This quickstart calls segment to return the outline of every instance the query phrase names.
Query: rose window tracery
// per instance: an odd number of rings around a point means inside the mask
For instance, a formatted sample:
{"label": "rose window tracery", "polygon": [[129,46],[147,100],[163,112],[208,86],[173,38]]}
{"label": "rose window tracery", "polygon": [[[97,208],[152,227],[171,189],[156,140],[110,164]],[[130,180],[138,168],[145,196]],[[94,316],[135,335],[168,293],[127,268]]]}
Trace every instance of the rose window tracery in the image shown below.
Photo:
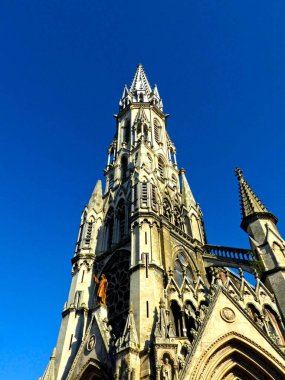
{"label": "rose window tracery", "polygon": [[114,334],[118,337],[122,334],[125,324],[127,317],[129,306],[130,276],[129,278],[129,258],[128,253],[122,252],[115,252],[114,257],[111,264],[107,269],[106,276],[108,280],[107,299],[108,315],[109,323],[112,327]]}

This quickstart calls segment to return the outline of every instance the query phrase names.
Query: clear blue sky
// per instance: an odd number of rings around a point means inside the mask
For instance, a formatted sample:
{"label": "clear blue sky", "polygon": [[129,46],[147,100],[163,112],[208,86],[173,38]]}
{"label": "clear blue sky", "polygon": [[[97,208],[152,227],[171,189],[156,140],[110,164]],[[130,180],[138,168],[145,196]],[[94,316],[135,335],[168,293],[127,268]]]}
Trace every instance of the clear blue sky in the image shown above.
{"label": "clear blue sky", "polygon": [[115,130],[113,115],[118,111],[118,101],[125,83],[130,85],[137,63],[143,63],[151,85],[157,83],[166,111],[170,114],[168,132],[176,145],[179,166],[185,167],[190,185],[203,211],[209,243],[248,247],[247,235],[239,228],[240,218],[235,166],[242,167],[249,182],[270,210],[280,218],[279,229],[285,233],[284,196],[285,54],[285,1],[191,1],[156,1],[40,0],[2,0],[0,4],[0,90],[1,220],[1,272],[0,379],[33,380],[42,374],[56,341],[61,318],[61,311],[69,290],[71,264],[81,212],[106,164],[106,151]]}

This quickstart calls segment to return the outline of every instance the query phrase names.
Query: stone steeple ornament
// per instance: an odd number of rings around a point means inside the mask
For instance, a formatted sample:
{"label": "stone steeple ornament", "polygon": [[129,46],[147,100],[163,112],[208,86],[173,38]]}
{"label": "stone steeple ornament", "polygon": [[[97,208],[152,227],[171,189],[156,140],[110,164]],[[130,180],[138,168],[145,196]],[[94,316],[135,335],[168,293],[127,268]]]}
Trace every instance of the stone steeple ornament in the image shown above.
{"label": "stone steeple ornament", "polygon": [[[72,262],[72,271],[70,291],[62,312],[62,320],[56,346],[41,380],[176,380],[285,379],[285,333],[284,328],[285,304],[285,244],[276,226],[277,218],[266,209],[245,180],[240,169],[235,170],[238,178],[242,210],[242,228],[249,234],[250,248],[229,247],[207,243],[202,212],[194,197],[184,169],[179,169],[175,146],[167,132],[168,114],[164,113],[162,101],[157,86],[151,87],[143,67],[139,63],[130,86],[125,86],[119,104],[114,138],[110,142],[104,171],[105,185],[99,179],[82,214]],[[256,286],[248,282],[249,274],[256,274]]]}
{"label": "stone steeple ornament", "polygon": [[245,230],[249,220],[253,217],[258,215],[265,214],[271,218],[276,224],[278,220],[276,217],[268,211],[264,205],[251,188],[244,178],[242,170],[238,167],[235,172],[238,179],[239,187],[240,200],[242,213],[242,222],[241,227]]}

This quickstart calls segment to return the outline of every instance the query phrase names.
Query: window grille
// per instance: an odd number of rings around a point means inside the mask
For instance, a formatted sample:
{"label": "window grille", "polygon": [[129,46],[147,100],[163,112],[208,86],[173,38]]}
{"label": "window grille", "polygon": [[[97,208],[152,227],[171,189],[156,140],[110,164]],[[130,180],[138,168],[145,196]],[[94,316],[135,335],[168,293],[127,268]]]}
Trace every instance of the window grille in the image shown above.
{"label": "window grille", "polygon": [[148,195],[147,192],[147,183],[145,182],[143,183],[142,184],[142,188],[141,186],[142,192],[141,196],[142,200],[142,204],[146,206],[147,204]]}
{"label": "window grille", "polygon": [[154,122],[154,135],[156,143],[159,144],[160,142],[160,136],[161,128],[156,119]]}
{"label": "window grille", "polygon": [[158,166],[159,174],[161,179],[164,179],[164,163],[162,159],[160,157],[158,161]]}

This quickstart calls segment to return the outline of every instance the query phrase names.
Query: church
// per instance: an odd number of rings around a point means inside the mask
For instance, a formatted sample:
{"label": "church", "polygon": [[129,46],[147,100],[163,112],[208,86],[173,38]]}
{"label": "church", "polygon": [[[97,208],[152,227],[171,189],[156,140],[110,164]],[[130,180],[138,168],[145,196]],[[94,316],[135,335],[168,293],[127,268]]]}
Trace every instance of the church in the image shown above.
{"label": "church", "polygon": [[[250,249],[212,245],[206,238],[202,212],[194,197],[186,177],[185,170],[177,166],[175,146],[167,131],[167,118],[157,86],[151,87],[142,65],[138,65],[131,85],[124,88],[119,104],[114,138],[108,149],[107,165],[104,171],[106,181],[104,189],[99,179],[82,214],[73,260],[70,291],[62,312],[62,320],[57,342],[41,380],[285,380],[285,244],[276,226],[278,220],[264,205],[247,182],[241,169],[236,169],[242,214],[241,228],[248,234]],[[254,286],[246,280],[246,272],[255,276]]]}

